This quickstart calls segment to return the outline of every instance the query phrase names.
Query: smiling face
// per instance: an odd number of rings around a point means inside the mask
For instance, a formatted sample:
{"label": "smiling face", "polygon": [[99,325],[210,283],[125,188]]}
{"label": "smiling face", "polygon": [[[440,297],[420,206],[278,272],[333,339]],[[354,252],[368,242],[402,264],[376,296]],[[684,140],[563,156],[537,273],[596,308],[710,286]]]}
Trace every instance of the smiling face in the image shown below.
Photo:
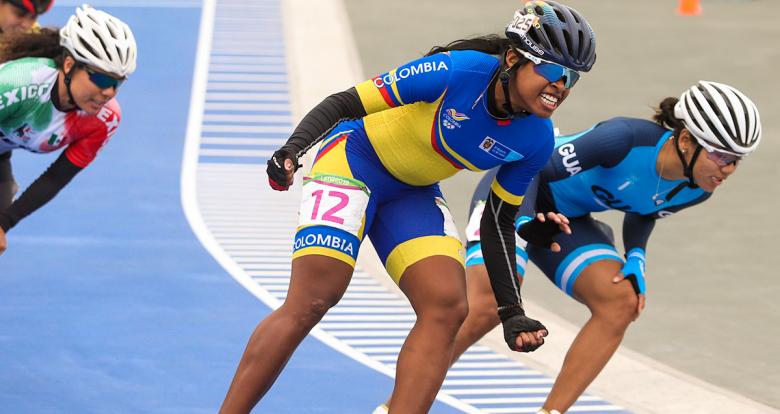
{"label": "smiling face", "polygon": [[21,32],[28,31],[33,26],[38,16],[29,12],[24,9],[6,1],[0,0],[0,32],[5,33]]}
{"label": "smiling face", "polygon": [[[65,61],[63,70],[67,73],[71,73],[71,93],[76,105],[88,114],[93,115],[97,114],[104,105],[110,100],[116,96],[117,91],[113,87],[102,89],[95,84],[90,78],[86,67],[76,63],[71,57],[67,57]],[[99,72],[97,69],[91,68],[90,71]]]}
{"label": "smiling face", "polygon": [[[533,62],[527,62],[516,71],[510,91],[510,95],[513,107],[517,112],[525,111],[542,118],[549,118],[568,96],[570,89],[565,87],[563,78],[555,82],[551,82],[541,75],[535,72]],[[507,64],[513,65],[519,58],[511,49],[507,56]]]}

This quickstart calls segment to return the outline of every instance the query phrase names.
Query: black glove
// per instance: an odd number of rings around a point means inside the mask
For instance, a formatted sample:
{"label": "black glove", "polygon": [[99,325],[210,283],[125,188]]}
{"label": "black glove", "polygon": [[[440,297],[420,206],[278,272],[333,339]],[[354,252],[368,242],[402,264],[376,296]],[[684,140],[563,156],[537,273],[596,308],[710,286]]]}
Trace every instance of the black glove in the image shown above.
{"label": "black glove", "polygon": [[505,318],[501,314],[504,336],[505,340],[510,349],[514,351],[532,352],[538,348],[543,344],[535,345],[524,344],[522,348],[518,349],[516,345],[516,339],[521,332],[534,332],[547,329],[543,324],[536,320],[526,317],[522,308],[517,307],[513,309],[513,315]]}
{"label": "black glove", "polygon": [[286,191],[289,187],[287,184],[287,172],[284,167],[286,158],[292,160],[295,167],[295,171],[302,166],[298,164],[298,159],[295,153],[288,150],[283,147],[275,152],[267,162],[267,173],[270,185],[274,190],[281,191]]}
{"label": "black glove", "polygon": [[553,237],[562,232],[558,223],[549,219],[543,222],[539,221],[535,215],[533,219],[523,224],[518,228],[517,233],[519,236],[530,244],[541,247],[550,248],[554,242]]}

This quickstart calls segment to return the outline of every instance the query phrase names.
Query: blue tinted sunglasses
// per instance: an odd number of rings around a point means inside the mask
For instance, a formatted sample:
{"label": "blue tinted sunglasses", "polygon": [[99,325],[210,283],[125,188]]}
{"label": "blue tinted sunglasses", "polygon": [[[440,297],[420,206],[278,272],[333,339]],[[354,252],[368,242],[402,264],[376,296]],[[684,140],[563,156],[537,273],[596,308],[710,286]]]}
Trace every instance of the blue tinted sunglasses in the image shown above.
{"label": "blue tinted sunglasses", "polygon": [[556,82],[563,78],[565,88],[570,89],[576,84],[580,77],[578,72],[560,65],[540,58],[522,50],[516,50],[530,61],[534,63],[534,71],[552,83]]}
{"label": "blue tinted sunglasses", "polygon": [[118,79],[111,76],[94,70],[88,66],[82,65],[87,73],[90,80],[92,82],[99,88],[102,90],[110,88],[114,88],[115,91],[121,86],[125,79]]}

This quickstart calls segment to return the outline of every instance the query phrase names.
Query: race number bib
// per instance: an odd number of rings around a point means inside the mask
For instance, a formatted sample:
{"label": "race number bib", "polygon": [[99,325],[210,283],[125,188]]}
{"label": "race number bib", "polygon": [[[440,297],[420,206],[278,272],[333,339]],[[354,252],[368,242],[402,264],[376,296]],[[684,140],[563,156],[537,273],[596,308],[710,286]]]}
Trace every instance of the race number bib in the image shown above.
{"label": "race number bib", "polygon": [[507,31],[513,32],[522,37],[526,35],[531,28],[538,20],[538,16],[531,14],[523,14],[521,10],[516,10],[512,22],[507,26]]}
{"label": "race number bib", "polygon": [[304,177],[302,201],[299,212],[299,228],[314,225],[322,225],[339,229],[347,232],[361,239],[360,232],[364,222],[365,213],[369,200],[370,191],[362,182],[349,178],[324,174],[319,174],[312,177]]}

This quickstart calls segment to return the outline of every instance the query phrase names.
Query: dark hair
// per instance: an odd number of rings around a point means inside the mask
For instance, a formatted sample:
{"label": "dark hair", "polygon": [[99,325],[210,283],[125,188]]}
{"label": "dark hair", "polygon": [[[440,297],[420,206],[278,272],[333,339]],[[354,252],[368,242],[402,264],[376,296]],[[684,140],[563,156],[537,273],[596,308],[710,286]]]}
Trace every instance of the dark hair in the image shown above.
{"label": "dark hair", "polygon": [[54,60],[57,68],[62,68],[66,54],[64,47],[60,45],[60,39],[59,30],[55,28],[43,28],[35,32],[17,33],[8,33],[0,36],[0,64],[17,59],[28,57],[36,57],[49,58]]}
{"label": "dark hair", "polygon": [[[435,54],[455,50],[472,50],[494,55],[502,56],[508,49],[513,48],[513,43],[510,39],[493,34],[467,39],[462,39],[451,42],[444,46],[435,46],[424,56],[429,56]],[[518,53],[518,60],[515,67],[519,67],[528,62],[528,59]]]}
{"label": "dark hair", "polygon": [[454,50],[473,50],[495,55],[500,55],[510,47],[512,43],[508,38],[502,37],[494,34],[467,39],[462,39],[454,41],[444,46],[435,46],[424,56],[429,56],[438,53]]}
{"label": "dark hair", "polygon": [[681,130],[685,128],[683,121],[675,117],[674,112],[674,107],[680,99],[673,97],[667,97],[660,102],[659,107],[655,110],[656,114],[653,116],[653,120],[660,125],[667,128],[672,129],[675,137],[679,137]]}

